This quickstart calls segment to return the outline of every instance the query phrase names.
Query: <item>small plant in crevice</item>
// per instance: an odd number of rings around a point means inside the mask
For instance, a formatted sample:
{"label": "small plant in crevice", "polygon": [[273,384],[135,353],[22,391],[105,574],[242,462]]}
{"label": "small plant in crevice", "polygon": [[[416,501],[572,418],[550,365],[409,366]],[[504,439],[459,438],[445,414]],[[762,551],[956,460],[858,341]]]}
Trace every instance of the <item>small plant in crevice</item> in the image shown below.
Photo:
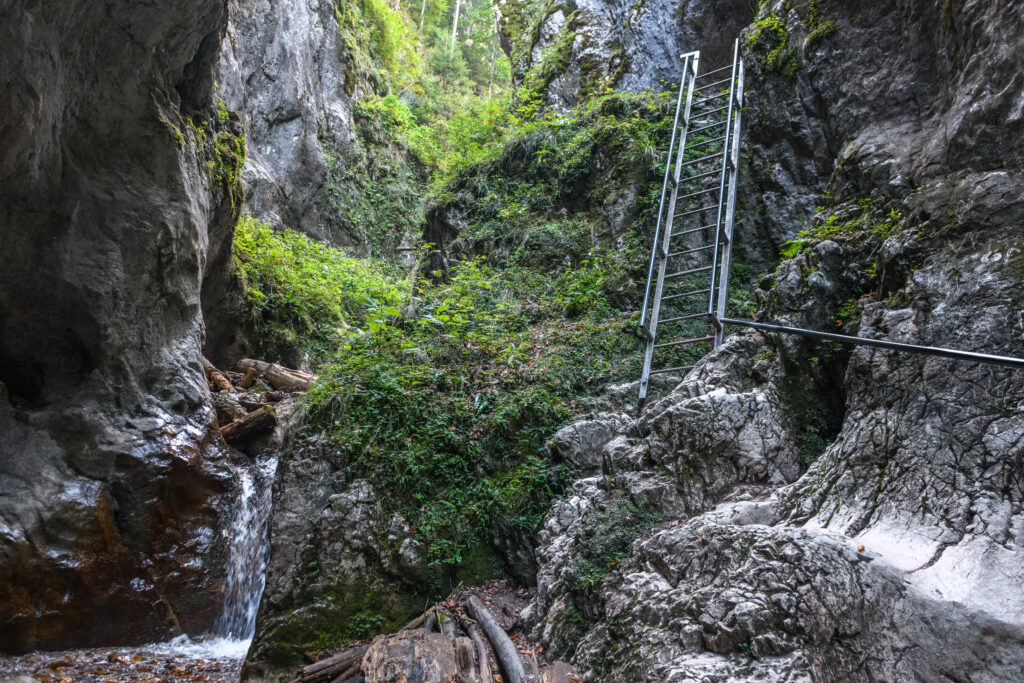
{"label": "small plant in crevice", "polygon": [[795,52],[789,44],[789,33],[784,21],[775,14],[771,13],[754,23],[751,31],[744,40],[745,47],[749,50],[756,51],[762,54],[761,63],[769,71],[785,75],[791,77],[795,76],[799,67],[799,61]]}
{"label": "small plant in crevice", "polygon": [[802,471],[807,469],[821,456],[834,440],[828,436],[828,428],[824,418],[819,417],[813,421],[802,425],[796,435],[800,463]]}
{"label": "small plant in crevice", "polygon": [[611,501],[600,507],[588,509],[585,515],[572,566],[572,577],[568,585],[575,591],[587,591],[598,585],[608,573],[618,571],[622,562],[628,558],[633,541],[649,531],[657,523],[661,521],[661,515],[645,507],[637,506],[626,494],[619,492]]}

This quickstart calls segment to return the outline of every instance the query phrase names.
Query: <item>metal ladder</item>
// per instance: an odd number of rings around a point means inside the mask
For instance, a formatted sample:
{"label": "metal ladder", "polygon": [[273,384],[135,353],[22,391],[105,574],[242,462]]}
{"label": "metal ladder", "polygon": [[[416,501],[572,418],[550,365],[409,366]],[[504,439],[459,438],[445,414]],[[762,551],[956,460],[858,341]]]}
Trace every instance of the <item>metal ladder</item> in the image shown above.
{"label": "metal ladder", "polygon": [[[732,64],[700,75],[699,71],[700,51],[683,54],[684,63],[652,249],[639,331],[647,341],[639,392],[639,408],[644,408],[652,375],[689,371],[710,343],[714,349],[722,343],[735,213],[743,87],[743,68],[737,39]],[[681,229],[673,231],[677,220]]]}

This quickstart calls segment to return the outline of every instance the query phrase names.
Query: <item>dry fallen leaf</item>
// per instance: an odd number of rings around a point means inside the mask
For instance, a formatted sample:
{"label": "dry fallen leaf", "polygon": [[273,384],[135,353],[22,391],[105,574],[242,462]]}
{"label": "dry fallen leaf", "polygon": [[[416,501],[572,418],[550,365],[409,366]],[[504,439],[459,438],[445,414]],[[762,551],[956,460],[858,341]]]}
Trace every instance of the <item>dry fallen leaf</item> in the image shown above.
{"label": "dry fallen leaf", "polygon": [[582,680],[581,677],[569,674],[568,677],[570,679],[576,683],[578,683]]}
{"label": "dry fallen leaf", "polygon": [[858,551],[862,552],[865,550],[865,546],[864,545],[860,545],[859,547],[858,545]]}
{"label": "dry fallen leaf", "polygon": [[493,674],[492,677],[495,683],[503,683],[503,679],[501,675],[497,674]]}

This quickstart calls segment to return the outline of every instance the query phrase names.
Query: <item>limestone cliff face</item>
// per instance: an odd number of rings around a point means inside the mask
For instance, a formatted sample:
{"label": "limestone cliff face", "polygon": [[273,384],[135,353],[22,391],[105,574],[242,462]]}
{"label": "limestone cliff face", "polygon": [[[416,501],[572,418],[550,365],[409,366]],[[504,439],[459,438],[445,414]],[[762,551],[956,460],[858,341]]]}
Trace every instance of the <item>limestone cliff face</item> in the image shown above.
{"label": "limestone cliff face", "polygon": [[352,240],[331,219],[326,183],[330,163],[319,140],[341,147],[353,144],[352,98],[366,88],[343,58],[342,40],[333,2],[325,0],[310,3],[291,0],[280,2],[240,0],[229,3],[230,21],[222,43],[217,70],[218,93],[231,108],[242,112],[249,142],[249,154],[243,173],[247,199],[245,209],[255,216],[336,243],[351,244]]}
{"label": "limestone cliff face", "polygon": [[222,451],[210,434],[211,414],[201,362],[203,335],[201,285],[211,271],[210,246],[228,244],[240,197],[236,181],[242,143],[236,117],[213,108],[213,68],[226,19],[226,5],[219,0],[189,0],[175,4],[67,2],[59,7],[15,0],[0,7],[0,90],[5,94],[0,105],[0,250],[5,256],[0,283],[0,646],[10,651],[151,640],[208,629],[216,613],[224,550],[218,530],[233,481]]}
{"label": "limestone cliff face", "polygon": [[[1023,665],[1024,625],[1019,556],[1024,546],[1024,411],[1024,376],[1008,369],[867,349],[833,350],[792,338],[739,334],[687,376],[677,390],[643,413],[605,419],[608,438],[585,445],[573,458],[598,465],[550,514],[540,535],[538,598],[531,611],[537,635],[587,669],[595,680],[821,679],[1014,681]],[[785,39],[766,35],[764,20],[746,31],[748,181],[739,242],[753,256],[811,227],[802,252],[760,282],[761,315],[801,325],[900,341],[1023,356],[1024,176],[1021,3],[838,3],[769,2],[758,18],[779,20]],[[623,497],[654,506],[668,523],[634,542],[620,571],[590,584],[580,579],[588,543]],[[798,456],[810,465],[801,475],[792,468]]]}
{"label": "limestone cliff face", "polygon": [[715,68],[732,61],[734,39],[751,19],[750,4],[742,0],[711,2],[704,0],[650,0],[643,2],[620,0],[572,0],[560,3],[549,3],[532,0],[511,0],[497,5],[501,14],[502,46],[512,62],[514,76],[519,83],[544,93],[548,102],[559,108],[571,108],[583,98],[607,88],[626,91],[676,88],[682,73],[682,54],[701,49],[706,69]]}

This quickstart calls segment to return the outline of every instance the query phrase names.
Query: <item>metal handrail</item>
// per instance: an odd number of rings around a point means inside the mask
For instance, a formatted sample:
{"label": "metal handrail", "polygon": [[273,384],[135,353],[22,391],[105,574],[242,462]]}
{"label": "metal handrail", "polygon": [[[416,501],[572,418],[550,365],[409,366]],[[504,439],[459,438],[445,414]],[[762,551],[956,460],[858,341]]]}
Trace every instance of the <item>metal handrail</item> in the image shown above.
{"label": "metal handrail", "polygon": [[844,335],[813,330],[724,317],[719,320],[725,324],[741,326],[761,330],[803,336],[846,344],[859,345],[966,361],[1024,369],[1024,359],[1020,358],[938,347],[912,344]]}

